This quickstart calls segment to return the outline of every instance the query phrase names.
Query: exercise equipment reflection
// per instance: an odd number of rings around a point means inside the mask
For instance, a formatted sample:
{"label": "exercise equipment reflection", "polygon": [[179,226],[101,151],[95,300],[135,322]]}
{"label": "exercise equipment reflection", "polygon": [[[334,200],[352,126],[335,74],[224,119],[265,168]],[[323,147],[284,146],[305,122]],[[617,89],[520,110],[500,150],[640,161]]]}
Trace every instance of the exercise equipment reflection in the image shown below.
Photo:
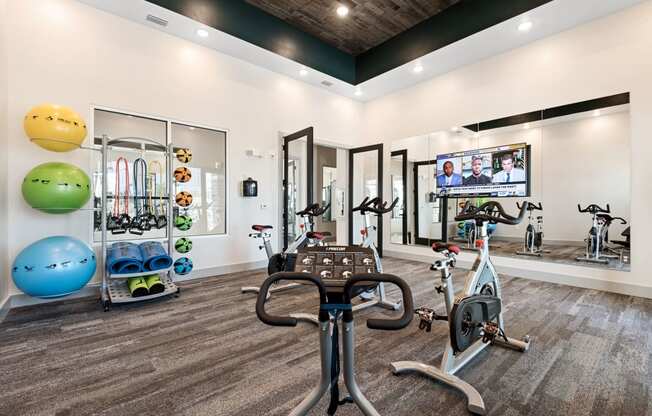
{"label": "exercise equipment reflection", "polygon": [[[533,220],[533,211],[538,210],[543,211],[542,205],[539,201],[538,205],[530,202],[523,202],[524,205],[527,205],[528,217],[528,225],[525,233],[523,250],[516,251],[516,254],[530,256],[536,256],[540,257],[545,253],[549,253],[549,251],[542,248],[543,242],[543,216],[536,216],[536,224]],[[523,207],[517,202],[517,206],[520,210]]]}
{"label": "exercise equipment reflection", "polygon": [[595,263],[608,264],[610,260],[621,258],[621,254],[606,254],[603,252],[615,252],[608,246],[609,240],[609,228],[613,221],[618,221],[623,225],[628,223],[623,217],[614,217],[610,215],[610,205],[606,204],[606,208],[602,208],[596,204],[591,204],[584,208],[578,203],[578,211],[581,213],[588,213],[592,215],[592,224],[585,242],[585,255],[576,258],[577,261],[581,261]]}

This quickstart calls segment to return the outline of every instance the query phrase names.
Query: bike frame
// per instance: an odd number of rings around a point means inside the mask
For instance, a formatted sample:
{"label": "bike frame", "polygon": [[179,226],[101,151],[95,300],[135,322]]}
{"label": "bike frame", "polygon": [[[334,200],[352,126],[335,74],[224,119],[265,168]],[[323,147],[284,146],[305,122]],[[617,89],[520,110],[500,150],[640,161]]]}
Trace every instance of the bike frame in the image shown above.
{"label": "bike frame", "polygon": [[[387,300],[384,285],[381,281],[377,286],[375,290],[376,296],[372,299],[356,305],[353,308],[353,312],[375,306],[379,306],[391,310],[399,310],[401,302],[394,303]],[[376,266],[376,273],[383,273],[381,259],[374,241],[371,235],[371,231],[376,231],[376,226],[371,225],[370,217],[370,213],[367,212],[363,214],[364,219],[363,240],[360,247],[372,249]]]}
{"label": "bike frame", "polygon": [[[415,372],[441,382],[462,392],[467,398],[469,411],[478,414],[486,414],[486,408],[481,395],[473,386],[454,375],[481,352],[491,344],[482,342],[480,338],[466,350],[456,355],[449,337],[439,367],[429,365],[413,361],[405,361],[393,362],[391,365],[393,373],[398,375],[407,372]],[[478,249],[478,257],[466,277],[464,290],[460,296],[465,297],[477,294],[487,284],[492,284],[494,291],[493,295],[501,299],[501,288],[498,276],[489,255],[489,238],[487,230],[487,222],[483,222],[481,226],[476,225],[476,232],[480,233],[481,239],[475,242]],[[433,268],[441,273],[441,286],[444,292],[447,315],[450,318],[455,301],[455,293],[450,268],[455,259],[449,258],[434,263]],[[530,343],[508,337],[506,342],[496,337],[494,342],[498,345],[521,351],[527,351]],[[504,332],[504,324],[502,312],[497,317],[498,326]]]}

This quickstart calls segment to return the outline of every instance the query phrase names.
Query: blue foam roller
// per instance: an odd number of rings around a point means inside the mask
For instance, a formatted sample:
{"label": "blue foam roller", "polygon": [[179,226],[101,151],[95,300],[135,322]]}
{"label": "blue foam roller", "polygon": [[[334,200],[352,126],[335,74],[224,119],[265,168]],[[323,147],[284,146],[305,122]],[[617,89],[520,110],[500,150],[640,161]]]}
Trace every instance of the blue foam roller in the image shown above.
{"label": "blue foam roller", "polygon": [[127,242],[117,242],[110,246],[107,251],[107,268],[111,274],[121,274],[138,273],[143,271],[143,259],[138,245]]}
{"label": "blue foam roller", "polygon": [[141,243],[139,247],[143,261],[143,269],[146,271],[153,271],[166,269],[172,266],[173,260],[168,254],[161,242],[149,241],[147,242]]}

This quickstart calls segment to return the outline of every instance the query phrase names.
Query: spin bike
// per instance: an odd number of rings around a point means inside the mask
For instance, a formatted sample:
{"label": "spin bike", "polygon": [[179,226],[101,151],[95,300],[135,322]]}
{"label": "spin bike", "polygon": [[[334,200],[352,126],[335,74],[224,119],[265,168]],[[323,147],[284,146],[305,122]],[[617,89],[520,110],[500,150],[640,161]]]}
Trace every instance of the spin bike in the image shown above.
{"label": "spin bike", "polygon": [[430,269],[441,274],[441,285],[436,287],[437,292],[444,295],[446,307],[446,315],[440,315],[430,308],[419,308],[414,312],[420,319],[420,329],[430,332],[433,320],[447,321],[449,328],[449,338],[439,367],[412,361],[400,361],[391,364],[393,373],[397,375],[408,372],[415,372],[441,382],[462,392],[467,398],[469,411],[476,414],[486,414],[485,404],[479,392],[472,386],[454,375],[489,345],[497,345],[523,352],[528,350],[530,343],[529,336],[525,336],[521,341],[506,336],[502,314],[502,302],[499,278],[489,256],[489,239],[487,233],[487,225],[499,223],[510,225],[517,225],[523,220],[528,204],[522,206],[518,217],[514,217],[506,213],[498,202],[490,201],[476,207],[467,203],[460,214],[456,216],[455,221],[474,220],[481,238],[475,243],[478,250],[478,256],[466,278],[464,291],[456,298],[450,269],[455,267],[456,257],[460,252],[459,246],[440,243],[433,244],[433,251],[444,254],[444,258],[434,262]]}
{"label": "spin bike", "polygon": [[618,254],[606,254],[602,251],[612,251],[607,245],[609,241],[608,229],[612,222],[618,220],[622,225],[627,224],[627,221],[621,217],[614,217],[610,215],[610,207],[608,203],[605,209],[593,203],[582,210],[580,203],[578,209],[580,213],[590,213],[592,216],[592,224],[585,242],[586,244],[585,255],[576,258],[577,261],[581,261],[604,264],[608,264],[611,259],[618,259],[622,256]]}
{"label": "spin bike", "polygon": [[[517,255],[536,256],[540,257],[545,253],[549,253],[549,251],[542,248],[543,242],[543,216],[536,216],[536,224],[533,220],[533,212],[536,210],[543,210],[541,203],[536,204],[529,202],[523,202],[523,204],[527,206],[528,216],[528,224],[525,235],[523,250],[516,251]],[[517,208],[522,209],[521,205],[517,203]]]}
{"label": "spin bike", "polygon": [[[258,249],[265,249],[268,259],[268,276],[278,272],[294,269],[294,261],[297,250],[307,246],[322,245],[325,237],[330,236],[329,232],[314,232],[314,218],[323,215],[331,205],[329,204],[323,207],[316,203],[310,205],[303,210],[296,213],[304,222],[300,225],[301,233],[289,247],[282,253],[274,253],[271,244],[271,230],[274,228],[270,225],[253,225],[252,229],[256,232],[248,234],[250,238],[262,239],[263,244]],[[269,294],[302,286],[302,285],[295,283],[275,287],[269,290]],[[259,293],[260,289],[257,287],[241,287],[241,293]]]}
{"label": "spin bike", "polygon": [[[308,414],[326,393],[330,388],[330,400],[327,413],[332,416],[340,405],[355,403],[365,416],[381,416],[360,390],[355,378],[354,335],[354,326],[352,300],[368,287],[370,283],[376,284],[391,283],[397,285],[401,291],[405,307],[401,317],[397,319],[367,319],[367,328],[381,330],[399,330],[409,325],[412,319],[413,300],[409,286],[405,281],[393,275],[377,273],[373,271],[374,254],[370,249],[354,246],[343,247],[333,246],[302,248],[297,255],[296,272],[278,272],[265,280],[257,297],[256,312],[260,320],[267,325],[293,327],[297,325],[297,320],[291,316],[272,316],[265,310],[266,294],[270,287],[281,280],[315,285],[319,292],[320,304],[318,317],[319,325],[321,375],[318,384],[289,415],[302,416]],[[340,399],[339,388],[340,365],[342,366],[344,382],[351,397]],[[342,360],[339,346],[340,334],[342,339]]]}
{"label": "spin bike", "polygon": [[[378,216],[380,221],[382,221],[382,215],[393,211],[399,200],[397,197],[388,208],[386,203],[377,197],[372,199],[366,196],[360,205],[352,209],[353,212],[359,212],[363,217],[363,227],[360,231],[362,235],[363,240],[359,247],[372,249],[374,258],[376,273],[383,273],[382,263],[371,232],[376,230],[376,226],[372,225],[370,219],[370,215],[374,214]],[[383,283],[380,283],[373,288],[361,293],[360,298],[365,302],[355,305],[354,310],[359,310],[375,306],[379,306],[386,309],[393,310],[398,310],[400,307],[400,302],[394,303],[387,300]]]}

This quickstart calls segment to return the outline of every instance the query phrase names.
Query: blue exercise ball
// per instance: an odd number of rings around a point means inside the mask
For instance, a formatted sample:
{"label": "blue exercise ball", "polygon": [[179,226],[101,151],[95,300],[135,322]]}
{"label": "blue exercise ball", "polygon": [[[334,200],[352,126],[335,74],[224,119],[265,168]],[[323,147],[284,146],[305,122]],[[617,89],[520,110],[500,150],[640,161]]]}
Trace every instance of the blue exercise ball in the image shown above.
{"label": "blue exercise ball", "polygon": [[12,274],[13,280],[18,288],[28,295],[41,298],[51,298],[65,296],[78,291],[86,285],[94,275],[97,264],[94,251],[84,242],[76,238],[64,236],[53,236],[38,241],[23,249],[16,258],[12,267]]}

